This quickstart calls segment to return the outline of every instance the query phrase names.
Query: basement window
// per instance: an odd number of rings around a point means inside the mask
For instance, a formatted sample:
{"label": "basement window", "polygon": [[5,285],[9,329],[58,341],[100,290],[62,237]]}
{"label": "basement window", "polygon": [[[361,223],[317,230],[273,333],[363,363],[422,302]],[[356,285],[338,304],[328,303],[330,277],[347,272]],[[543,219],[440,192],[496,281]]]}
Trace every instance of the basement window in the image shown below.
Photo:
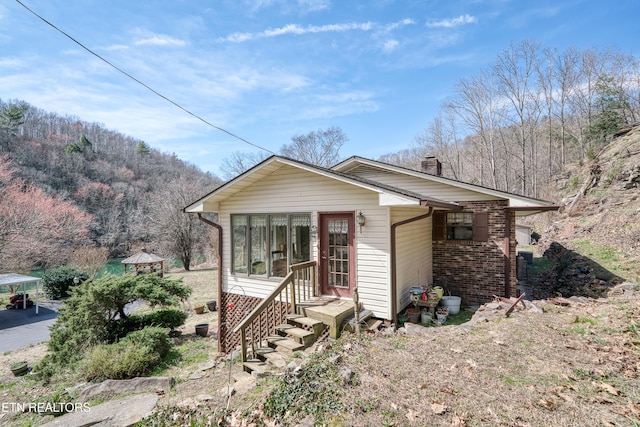
{"label": "basement window", "polygon": [[456,212],[454,213],[447,213],[446,218],[446,236],[447,240],[473,240],[473,212]]}
{"label": "basement window", "polygon": [[276,277],[285,277],[289,270],[289,265],[310,260],[311,247],[310,230],[310,214],[302,213],[290,214],[279,213],[275,214],[237,214],[231,215],[232,236],[232,272],[257,276]]}
{"label": "basement window", "polygon": [[432,234],[432,240],[437,241],[466,242],[477,241],[484,242],[488,241],[488,212],[448,212],[438,211],[433,213]]}

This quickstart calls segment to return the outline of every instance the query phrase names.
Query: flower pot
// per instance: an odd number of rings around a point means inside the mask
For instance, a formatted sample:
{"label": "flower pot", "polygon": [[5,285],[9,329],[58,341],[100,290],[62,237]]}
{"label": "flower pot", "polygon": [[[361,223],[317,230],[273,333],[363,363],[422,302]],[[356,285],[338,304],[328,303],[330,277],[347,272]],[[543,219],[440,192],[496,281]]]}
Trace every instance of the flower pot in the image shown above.
{"label": "flower pot", "polygon": [[209,324],[207,323],[203,323],[205,324],[199,324],[195,325],[195,333],[200,336],[205,337],[208,335]]}
{"label": "flower pot", "polygon": [[432,323],[431,322],[432,318],[432,314],[431,312],[427,310],[423,310],[421,313],[421,323],[426,324]]}
{"label": "flower pot", "polygon": [[408,321],[411,323],[418,323],[420,315],[420,310],[416,307],[411,307],[406,310],[408,317]]}
{"label": "flower pot", "polygon": [[436,313],[436,315],[437,319],[440,324],[444,324],[446,322],[447,316],[446,314]]}
{"label": "flower pot", "polygon": [[203,314],[204,312],[204,306],[196,306],[194,309],[195,313],[198,314]]}
{"label": "flower pot", "polygon": [[20,362],[16,362],[11,364],[10,368],[14,376],[19,376],[25,374],[28,370],[28,364],[25,360]]}
{"label": "flower pot", "polygon": [[449,309],[449,313],[451,314],[455,314],[459,313],[460,309],[461,301],[461,297],[457,296],[443,296],[441,300],[441,304]]}
{"label": "flower pot", "polygon": [[214,312],[217,310],[217,301],[213,300],[208,302],[207,303],[207,307],[209,311]]}

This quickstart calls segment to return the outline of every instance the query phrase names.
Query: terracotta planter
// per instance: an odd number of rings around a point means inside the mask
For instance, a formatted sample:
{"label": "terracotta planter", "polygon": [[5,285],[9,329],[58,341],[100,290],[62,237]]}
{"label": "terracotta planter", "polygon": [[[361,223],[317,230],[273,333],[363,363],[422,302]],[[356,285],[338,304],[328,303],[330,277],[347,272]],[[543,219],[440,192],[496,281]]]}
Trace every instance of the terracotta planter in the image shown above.
{"label": "terracotta planter", "polygon": [[194,308],[195,313],[198,314],[203,314],[204,312],[204,306],[198,306]]}
{"label": "terracotta planter", "polygon": [[416,307],[411,307],[406,310],[408,317],[408,321],[411,323],[417,323],[419,322],[420,314],[420,309]]}

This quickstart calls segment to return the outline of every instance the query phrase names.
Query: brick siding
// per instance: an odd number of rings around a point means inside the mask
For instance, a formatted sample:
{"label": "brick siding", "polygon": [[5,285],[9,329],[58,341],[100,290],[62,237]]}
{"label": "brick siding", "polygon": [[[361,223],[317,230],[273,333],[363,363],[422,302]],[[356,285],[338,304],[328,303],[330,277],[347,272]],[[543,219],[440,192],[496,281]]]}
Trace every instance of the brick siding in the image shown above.
{"label": "brick siding", "polygon": [[505,289],[505,256],[504,252],[505,230],[505,212],[504,208],[508,206],[508,201],[480,201],[478,202],[462,202],[465,211],[482,212],[488,212],[488,241],[484,242],[472,241],[433,241],[433,278],[434,286],[444,286],[446,294],[461,296],[463,305],[482,304],[492,300],[494,295],[501,296],[516,296],[516,257],[515,216],[513,212],[508,213],[509,218],[510,236],[509,254],[510,260],[510,280],[508,293]]}

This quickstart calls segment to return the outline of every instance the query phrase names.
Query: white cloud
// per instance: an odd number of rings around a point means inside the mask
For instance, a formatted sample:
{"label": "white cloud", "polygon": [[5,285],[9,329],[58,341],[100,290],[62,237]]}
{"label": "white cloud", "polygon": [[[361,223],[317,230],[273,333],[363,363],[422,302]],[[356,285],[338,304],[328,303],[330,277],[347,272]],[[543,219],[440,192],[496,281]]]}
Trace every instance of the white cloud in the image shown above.
{"label": "white cloud", "polygon": [[394,39],[389,39],[391,40],[387,40],[383,45],[383,51],[387,53],[389,53],[393,51],[399,44],[399,42],[398,41]]}
{"label": "white cloud", "polygon": [[426,26],[430,28],[453,28],[461,25],[472,24],[477,22],[477,17],[466,14],[455,18],[447,19],[436,21],[427,22]]}
{"label": "white cloud", "polygon": [[413,25],[416,23],[415,20],[408,18],[386,25],[384,28],[385,31],[392,31],[398,28],[409,25]]}
{"label": "white cloud", "polygon": [[[288,5],[286,0],[246,0],[244,3],[249,5],[251,11],[255,12],[267,8],[274,6],[279,6],[289,12],[295,10],[293,5]],[[298,11],[305,13],[310,12],[314,12],[329,9],[331,5],[331,0],[296,0],[295,5]]]}
{"label": "white cloud", "polygon": [[298,5],[302,8],[309,12],[316,11],[324,10],[330,8],[330,0],[298,0]]}
{"label": "white cloud", "polygon": [[296,24],[289,24],[279,28],[271,29],[256,33],[234,33],[220,40],[225,41],[238,43],[250,40],[275,37],[291,34],[298,35],[333,32],[360,31],[371,31],[374,25],[369,21],[364,23],[329,24],[318,26],[313,25],[304,27]]}
{"label": "white cloud", "polygon": [[12,58],[10,57],[8,58],[0,58],[0,68],[5,69],[12,69],[12,68],[16,69],[21,67],[25,65],[24,61],[20,59],[16,58]]}
{"label": "white cloud", "polygon": [[186,43],[182,40],[177,39],[164,35],[152,35],[152,36],[145,38],[137,40],[133,43],[136,45],[142,45],[165,46],[184,46]]}

